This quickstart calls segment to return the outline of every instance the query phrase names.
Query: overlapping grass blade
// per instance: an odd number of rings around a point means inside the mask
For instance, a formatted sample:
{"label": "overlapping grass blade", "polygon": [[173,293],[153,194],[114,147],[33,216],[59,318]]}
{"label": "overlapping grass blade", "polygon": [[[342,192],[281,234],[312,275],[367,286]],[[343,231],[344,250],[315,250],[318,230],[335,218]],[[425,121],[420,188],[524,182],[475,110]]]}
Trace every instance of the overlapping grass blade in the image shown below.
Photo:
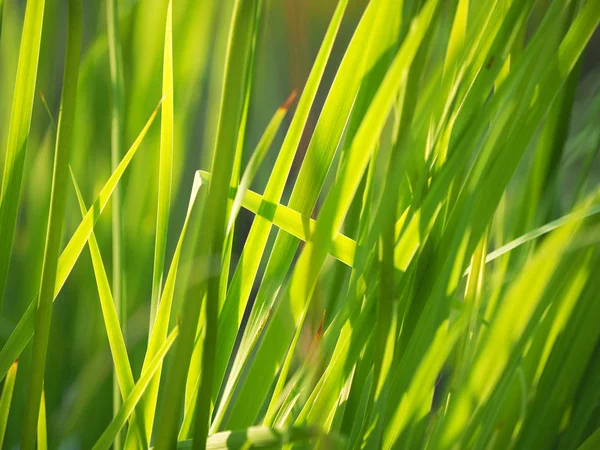
{"label": "overlapping grass blade", "polygon": [[[168,327],[171,317],[173,299],[181,254],[189,224],[196,204],[202,202],[197,198],[200,193],[200,189],[205,185],[199,175],[195,175],[194,181],[185,220],[177,244],[161,296],[155,323],[149,340],[148,347],[144,360],[142,371],[148,366],[167,337]],[[160,364],[156,374],[141,402],[143,409],[144,431],[146,437],[151,435],[156,409],[160,376],[162,369],[162,364]],[[135,436],[128,432],[125,444],[126,449],[135,444]]]}
{"label": "overlapping grass blade", "polygon": [[33,106],[42,33],[45,4],[45,0],[32,0],[27,3],[23,28],[12,108],[10,118],[10,123],[0,199],[0,233],[3,237],[0,241],[0,310],[3,303],[11,255],[20,196],[21,186]]}
{"label": "overlapping grass blade", "polygon": [[142,397],[152,378],[158,368],[177,337],[179,332],[179,328],[175,326],[148,365],[147,369],[143,371],[139,379],[132,390],[124,401],[118,412],[93,447],[94,450],[109,449],[112,443],[121,429],[125,424],[129,417],[133,412],[137,404]]}
{"label": "overlapping grass blade", "polygon": [[[111,165],[113,172],[119,163],[123,151],[125,110],[123,66],[118,19],[118,3],[114,0],[108,0],[106,3],[108,46],[111,87]],[[113,296],[116,307],[118,320],[124,324],[126,320],[127,307],[124,289],[124,266],[123,243],[122,206],[120,189],[117,185],[112,198],[112,286]],[[121,402],[121,396],[116,372],[113,377],[113,415],[118,412]],[[121,450],[121,435],[118,435],[115,444],[115,450]],[[126,335],[125,328],[122,333]]]}
{"label": "overlapping grass blade", "polygon": [[200,315],[201,300],[206,290],[206,314],[202,360],[202,374],[196,406],[194,439],[199,448],[204,448],[208,431],[217,339],[217,323],[221,268],[221,256],[224,245],[228,194],[245,98],[247,68],[251,65],[253,34],[260,2],[253,0],[238,0],[234,10],[228,46],[221,110],[211,173],[212,177],[208,190],[207,198],[200,224],[203,238],[197,245],[196,255],[203,259],[200,271],[204,280],[197,288],[191,289],[186,296],[181,324],[181,337],[175,349],[175,357],[168,376],[168,388],[163,413],[163,419],[158,425],[156,445],[157,449],[171,448],[176,440],[176,428],[179,420],[185,385]]}
{"label": "overlapping grass blade", "polygon": [[[123,398],[127,398],[134,386],[134,380],[124,337],[122,333],[117,309],[112,297],[110,286],[98,244],[93,230],[89,237],[88,242],[104,321],[112,356],[120,394]],[[141,422],[136,419],[133,413],[130,428],[136,436],[137,443],[144,448],[144,434],[140,430]],[[72,171],[71,175],[80,209],[84,218],[87,212],[81,193]]]}
{"label": "overlapping grass blade", "polygon": [[15,361],[11,366],[6,376],[0,400],[0,446],[4,444],[4,440],[13,393],[18,367],[18,361]]}
{"label": "overlapping grass blade", "polygon": [[43,389],[42,392],[40,407],[39,416],[37,427],[37,450],[48,450],[47,425],[47,420],[46,405],[45,392]]}
{"label": "overlapping grass blade", "polygon": [[68,167],[71,149],[75,116],[76,98],[81,47],[82,21],[82,6],[80,0],[70,0],[68,4],[68,34],[62,93],[52,180],[52,189],[41,284],[36,314],[32,364],[28,390],[23,432],[22,447],[28,450],[33,450],[35,446],[37,423],[39,417],[52,312],[63,228],[68,179]]}
{"label": "overlapping grass blade", "polygon": [[[219,317],[219,339],[216,350],[217,356],[213,398],[217,395],[221,387],[225,371],[238,329],[266,244],[271,227],[270,221],[255,218],[246,241],[245,248],[240,258]],[[347,4],[347,0],[341,0],[337,6],[304,89],[299,99],[297,108],[283,143],[265,191],[262,208],[268,208],[270,203],[279,203],[295,155],[324,71]],[[223,417],[228,400],[219,403],[211,431],[217,430]],[[224,399],[228,396],[227,392],[231,390],[232,386],[225,386]]]}
{"label": "overlapping grass blade", "polygon": [[[117,168],[106,182],[92,206],[79,225],[59,258],[53,297],[55,299],[66,281],[90,235],[96,222],[110,199],[116,185],[119,181],[139,148],[151,125],[158,111],[158,106],[142,130],[140,134],[128,151]],[[0,352],[0,377],[4,377],[12,364],[20,355],[34,332],[37,298],[32,301]]]}

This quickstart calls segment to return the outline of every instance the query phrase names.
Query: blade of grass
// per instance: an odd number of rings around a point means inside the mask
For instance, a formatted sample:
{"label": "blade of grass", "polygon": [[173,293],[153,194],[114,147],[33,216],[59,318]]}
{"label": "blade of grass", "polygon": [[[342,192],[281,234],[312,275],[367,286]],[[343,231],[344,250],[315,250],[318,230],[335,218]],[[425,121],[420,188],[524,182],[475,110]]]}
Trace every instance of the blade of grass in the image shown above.
{"label": "blade of grass", "polygon": [[[175,287],[181,254],[189,224],[192,220],[193,207],[202,201],[197,199],[201,188],[206,185],[198,174],[195,175],[186,216],[172,260],[161,296],[156,317],[155,325],[151,334],[148,345],[148,349],[145,356],[142,371],[147,367],[167,337],[168,327],[171,315]],[[143,409],[144,428],[145,436],[151,436],[156,410],[160,377],[162,370],[162,363],[157,370],[156,374],[141,402]],[[129,431],[125,443],[125,448],[135,448],[136,441]]]}
{"label": "blade of grass", "polygon": [[200,315],[201,301],[206,289],[206,319],[204,325],[205,332],[202,357],[202,376],[195,411],[194,447],[205,448],[209,423],[217,333],[218,306],[220,289],[221,261],[226,224],[227,200],[245,98],[247,68],[251,64],[252,38],[256,24],[255,15],[259,8],[259,2],[254,0],[238,0],[235,5],[231,26],[228,46],[220,116],[211,172],[212,176],[200,225],[203,239],[197,244],[196,255],[204,260],[200,269],[203,282],[188,292],[184,301],[181,325],[181,338],[176,346],[174,359],[168,377],[166,399],[163,410],[163,420],[157,425],[156,448],[160,450],[172,447],[176,441],[177,427],[181,413],[181,407],[184,397],[185,385]]}
{"label": "blade of grass", "polygon": [[170,204],[173,158],[174,95],[173,88],[173,80],[172,1],[169,1],[165,33],[162,89],[163,103],[161,110],[161,129],[159,163],[158,192],[157,217],[155,240],[152,285],[149,335],[150,337],[158,308],[158,303],[161,293],[162,286]]}
{"label": "blade of grass", "polygon": [[63,227],[68,178],[68,167],[72,142],[81,46],[82,6],[80,0],[69,0],[68,8],[67,46],[62,93],[53,172],[52,189],[41,284],[37,310],[33,346],[33,356],[23,428],[22,449],[33,450],[35,446],[37,423],[39,416],[52,312],[52,305],[54,296]]}
{"label": "blade of grass", "polygon": [[[109,201],[116,185],[134,157],[149,129],[158,111],[159,104],[119,165],[104,185],[89,211],[79,225],[59,258],[53,297],[55,299],[66,281],[89,237],[97,220]],[[0,352],[0,378],[4,377],[13,363],[20,355],[34,333],[37,298],[32,301]]]}
{"label": "blade of grass", "polygon": [[48,450],[47,427],[46,404],[45,396],[45,392],[46,391],[42,390],[41,402],[40,406],[39,417],[37,428],[37,450]]}
{"label": "blade of grass", "polygon": [[[228,291],[223,308],[219,316],[219,339],[216,352],[218,356],[216,367],[215,384],[212,397],[216,397],[220,389],[241,319],[255,279],[271,228],[270,221],[255,218],[247,238],[246,243]],[[266,188],[261,208],[268,210],[271,203],[279,203],[305,126],[345,10],[347,0],[343,0],[338,3],[298,103],[297,108],[285,138]],[[212,434],[217,430],[223,417],[225,404],[221,402],[216,412],[211,431]]]}
{"label": "blade of grass", "polygon": [[[124,86],[122,56],[118,22],[118,5],[116,0],[107,0],[106,4],[110,78],[111,82],[111,167],[114,172],[119,162],[123,151],[124,133]],[[112,290],[117,312],[117,319],[125,325],[127,319],[126,314],[127,308],[124,291],[123,268],[124,261],[122,245],[123,234],[121,193],[117,185],[112,198]],[[113,373],[113,416],[118,412],[121,402],[121,394],[119,390],[118,375]],[[121,450],[121,434],[116,437],[115,450]],[[123,335],[127,336],[127,330],[123,329]]]}
{"label": "blade of grass", "polygon": [[260,139],[248,163],[240,181],[236,189],[236,194],[232,205],[227,228],[227,234],[232,230],[240,208],[242,206],[245,195],[268,151],[275,137],[288,110],[296,95],[295,90],[281,107],[275,113]]}
{"label": "blade of grass", "polygon": [[[135,384],[124,337],[121,330],[118,312],[111,293],[110,286],[98,244],[93,230],[89,237],[88,241],[104,322],[114,365],[114,372],[117,377],[119,392],[123,399],[127,398]],[[147,446],[143,434],[140,430],[141,424],[136,418],[135,414],[132,414],[130,429],[134,430],[137,442],[142,448]],[[71,170],[71,176],[81,212],[83,217],[88,213],[73,172]]]}
{"label": "blade of grass", "polygon": [[133,412],[137,404],[142,397],[152,378],[158,368],[177,337],[180,329],[176,326],[169,334],[167,338],[149,364],[147,370],[143,371],[139,379],[115,416],[109,425],[104,431],[94,446],[92,450],[100,450],[109,449],[119,432]]}
{"label": "blade of grass", "polygon": [[15,230],[27,146],[30,128],[36,82],[45,7],[45,0],[32,0],[27,3],[21,41],[13,101],[11,113],[0,199],[0,234],[2,238],[0,242],[0,311],[3,304]]}
{"label": "blade of grass", "polygon": [[11,366],[7,374],[4,384],[0,401],[0,446],[4,446],[4,440],[13,393],[18,367],[18,361],[15,361]]}

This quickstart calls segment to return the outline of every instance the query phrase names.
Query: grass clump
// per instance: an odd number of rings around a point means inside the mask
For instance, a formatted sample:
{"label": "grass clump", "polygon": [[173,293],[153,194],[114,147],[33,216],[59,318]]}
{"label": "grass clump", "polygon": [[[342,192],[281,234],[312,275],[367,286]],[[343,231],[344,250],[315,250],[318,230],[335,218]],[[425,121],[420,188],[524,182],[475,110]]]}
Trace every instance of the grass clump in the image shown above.
{"label": "grass clump", "polygon": [[[600,66],[592,58],[600,15],[600,0],[399,0],[332,1],[321,9],[254,0],[203,1],[177,0],[56,4],[28,0],[22,27],[15,2],[0,2],[2,48],[15,50],[16,78],[0,80],[14,95],[5,115],[5,159],[0,210],[0,259],[1,351],[0,441],[7,448],[197,448],[592,449],[600,445],[600,329],[598,216],[600,200],[596,155],[599,147]],[[288,86],[281,67],[288,51],[277,48],[283,16],[296,25],[308,16],[315,52],[302,86]],[[47,62],[65,53],[61,87],[52,88],[56,70]],[[306,37],[292,32],[284,41],[292,47],[307,44]],[[0,64],[13,65],[9,51],[0,54]],[[57,31],[62,17],[66,20],[66,38]],[[92,260],[80,256],[87,244]],[[97,29],[81,24],[97,20]]]}

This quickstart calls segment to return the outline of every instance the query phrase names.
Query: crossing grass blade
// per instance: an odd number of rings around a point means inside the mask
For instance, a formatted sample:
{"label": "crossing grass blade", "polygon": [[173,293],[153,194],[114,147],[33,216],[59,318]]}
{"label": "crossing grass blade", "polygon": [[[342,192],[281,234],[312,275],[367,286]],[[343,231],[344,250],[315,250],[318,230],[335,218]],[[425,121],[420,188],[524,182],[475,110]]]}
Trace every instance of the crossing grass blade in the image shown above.
{"label": "crossing grass blade", "polygon": [[[216,397],[220,390],[224,389],[223,399],[218,405],[211,429],[213,433],[218,430],[227,406],[227,396],[233,386],[221,387],[229,358],[242,317],[266,244],[271,227],[270,221],[255,218],[246,241],[245,247],[229,287],[223,308],[219,316],[219,338],[216,351],[217,357],[215,373],[215,384],[212,397]],[[296,111],[293,117],[266,188],[262,205],[268,209],[269,203],[279,203],[283,192],[288,175],[313,103],[347,4],[347,0],[343,0],[338,3],[297,106]]]}
{"label": "crossing grass blade", "polygon": [[121,429],[125,424],[129,417],[133,412],[137,404],[142,397],[152,378],[158,368],[177,337],[180,329],[176,326],[169,334],[167,338],[150,362],[147,369],[143,371],[139,379],[132,390],[124,401],[121,407],[109,425],[104,431],[96,443],[93,447],[94,450],[98,450],[109,449],[112,443]]}
{"label": "crossing grass blade", "polygon": [[11,366],[5,378],[0,401],[0,445],[4,445],[4,440],[10,409],[18,367],[18,361],[15,361]]}
{"label": "crossing grass blade", "polygon": [[161,111],[161,134],[159,160],[159,171],[157,217],[155,241],[150,317],[150,334],[155,320],[162,286],[170,204],[173,158],[174,134],[174,101],[173,82],[172,1],[170,1],[167,12],[167,20],[165,34],[165,43],[163,67],[163,101]]}
{"label": "crossing grass blade", "polygon": [[[197,197],[201,194],[200,189],[205,186],[200,176],[195,175],[187,213],[171,263],[167,276],[158,309],[155,323],[149,341],[142,368],[143,371],[152,360],[167,337],[168,327],[170,322],[176,282],[182,250],[190,221],[196,204],[202,201]],[[151,435],[157,404],[160,377],[162,370],[162,363],[158,368],[155,377],[151,382],[144,397],[141,401],[143,408],[144,430],[146,437]],[[125,443],[126,449],[135,444],[135,436],[129,431]]]}
{"label": "crossing grass blade", "polygon": [[[119,163],[123,149],[125,110],[123,69],[122,54],[118,22],[118,3],[114,0],[108,0],[106,3],[108,46],[111,87],[111,98],[112,102],[111,115],[111,166],[114,171]],[[113,296],[116,307],[118,320],[122,323],[126,323],[127,304],[125,299],[124,284],[124,270],[122,210],[121,192],[117,185],[112,198],[112,286]],[[121,401],[121,395],[116,373],[113,377],[113,415],[118,411]],[[121,436],[118,435],[115,444],[115,450],[121,450]],[[126,329],[122,333],[126,336]]]}
{"label": "crossing grass blade", "polygon": [[[140,134],[128,151],[117,168],[105,184],[88,212],[75,231],[58,260],[53,298],[55,299],[66,281],[90,235],[96,222],[110,199],[116,185],[119,181],[135,155],[148,131],[158,111],[158,106],[142,130]],[[0,352],[0,377],[4,377],[12,364],[20,355],[34,333],[37,297],[30,304]]]}
{"label": "crossing grass blade", "polygon": [[53,304],[63,228],[68,180],[68,167],[72,143],[81,47],[82,21],[82,6],[80,0],[70,0],[68,4],[68,28],[67,45],[61,102],[61,111],[59,117],[52,182],[52,186],[41,284],[35,320],[35,331],[33,345],[33,358],[28,390],[25,416],[23,428],[22,447],[28,450],[33,450],[35,446],[36,434],[41,402]]}
{"label": "crossing grass blade", "polygon": [[[110,286],[98,244],[93,231],[88,238],[89,247],[105,325],[117,378],[120,395],[125,398],[130,394],[134,386],[133,373],[130,364],[124,337],[121,328],[118,312],[112,297]],[[144,446],[144,433],[140,431],[141,424],[133,412],[130,428],[135,435],[139,445]],[[71,176],[81,212],[83,217],[88,213],[73,172],[71,170]]]}
{"label": "crossing grass blade", "polygon": [[46,405],[45,392],[43,389],[42,393],[40,407],[39,418],[37,428],[37,450],[48,450],[47,425],[47,418]]}
{"label": "crossing grass blade", "polygon": [[176,440],[176,428],[179,420],[185,385],[200,315],[201,301],[206,290],[206,313],[202,360],[203,371],[196,406],[194,439],[199,448],[204,448],[208,433],[215,355],[217,340],[217,322],[220,287],[221,259],[225,236],[227,200],[245,97],[247,68],[251,65],[252,41],[259,3],[254,0],[239,0],[235,5],[229,39],[219,123],[211,172],[212,176],[202,217],[200,222],[203,238],[197,245],[196,255],[203,259],[201,270],[203,281],[198,287],[189,291],[184,302],[181,326],[181,337],[175,349],[175,357],[168,376],[168,391],[163,411],[163,420],[158,424],[156,445],[157,449],[170,448]]}
{"label": "crossing grass blade", "polygon": [[13,101],[10,118],[10,122],[0,198],[0,235],[4,236],[0,241],[0,310],[3,304],[16,224],[27,145],[29,136],[36,83],[44,17],[45,0],[33,0],[27,3],[20,47]]}

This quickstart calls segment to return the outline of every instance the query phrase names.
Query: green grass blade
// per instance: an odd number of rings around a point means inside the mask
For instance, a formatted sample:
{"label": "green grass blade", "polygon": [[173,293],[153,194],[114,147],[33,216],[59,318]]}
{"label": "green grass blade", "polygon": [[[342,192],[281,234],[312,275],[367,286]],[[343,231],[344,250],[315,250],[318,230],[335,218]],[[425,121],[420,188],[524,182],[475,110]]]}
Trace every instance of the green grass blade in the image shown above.
{"label": "green grass blade", "polygon": [[23,173],[34,99],[43,23],[45,4],[45,0],[32,0],[27,3],[21,41],[13,102],[11,113],[0,199],[0,233],[3,237],[0,241],[0,310],[3,303],[11,255],[20,196]]}
{"label": "green grass blade", "polygon": [[[117,168],[106,182],[92,206],[79,225],[59,258],[53,297],[55,299],[66,281],[93,230],[95,224],[110,199],[116,185],[119,181],[139,148],[151,125],[158,111],[158,106]],[[0,377],[4,377],[12,364],[20,355],[34,333],[37,298],[32,301],[0,352]]]}
{"label": "green grass blade", "polygon": [[[106,3],[108,46],[111,87],[111,98],[112,102],[111,115],[111,165],[113,172],[119,163],[123,151],[124,133],[124,118],[125,110],[123,68],[122,53],[119,33],[118,12],[118,4],[116,0],[108,0]],[[127,307],[125,298],[123,273],[123,244],[122,205],[120,190],[117,185],[112,198],[112,290],[119,321],[125,325]],[[113,376],[113,416],[119,409],[122,400],[116,372]],[[115,450],[121,450],[121,435],[118,434],[115,444]],[[127,331],[123,328],[123,334],[127,335]]]}
{"label": "green grass blade", "polygon": [[295,91],[276,112],[267,126],[256,147],[237,186],[236,194],[232,204],[227,227],[227,233],[232,231],[238,213],[242,205],[245,194],[253,180],[278,131],[290,105],[295,97]]}
{"label": "green grass blade", "polygon": [[6,376],[0,400],[0,446],[4,446],[4,440],[13,393],[18,367],[18,361],[15,361],[11,366]]}
{"label": "green grass blade", "polygon": [[[217,356],[215,382],[213,393],[215,397],[219,391],[242,316],[255,279],[271,228],[271,223],[267,220],[255,218],[245,244],[245,248],[242,254],[227,294],[223,308],[219,316],[219,339],[216,352]],[[297,108],[281,148],[265,190],[263,203],[267,208],[270,203],[279,203],[305,126],[312,106],[347,4],[347,0],[343,0],[338,3],[303,91],[298,102]],[[211,432],[216,432],[221,421],[225,406],[222,402],[217,411]]]}
{"label": "green grass blade", "polygon": [[[120,396],[125,400],[134,387],[134,380],[124,337],[121,330],[118,312],[111,293],[110,286],[98,244],[93,232],[89,236],[88,243],[89,247],[105,326],[113,359],[115,373],[117,377]],[[140,430],[141,424],[133,413],[130,428],[136,436],[137,443],[142,447],[146,446],[144,435]],[[86,207],[74,175],[71,170],[71,175],[80,209],[83,217],[87,214]]]}
{"label": "green grass blade", "polygon": [[[155,323],[149,341],[147,350],[142,368],[143,371],[152,360],[167,337],[168,327],[171,316],[175,287],[181,254],[189,224],[196,204],[200,202],[197,198],[202,187],[206,186],[200,176],[196,174],[186,216],[167,276],[158,309]],[[162,369],[161,363],[141,402],[143,409],[144,428],[145,436],[151,435],[156,409],[160,377]],[[129,431],[125,443],[125,448],[135,448],[135,440]]]}
{"label": "green grass blade", "polygon": [[43,389],[42,392],[41,401],[40,405],[39,418],[37,428],[37,450],[48,450],[47,427],[47,420],[46,407],[45,392]]}
{"label": "green grass blade", "polygon": [[593,450],[599,447],[600,445],[600,428],[599,428],[591,435],[590,435],[582,445],[578,447],[578,450]]}
{"label": "green grass blade", "polygon": [[155,319],[162,287],[170,202],[172,176],[173,154],[174,101],[173,82],[172,1],[169,1],[165,34],[165,39],[162,88],[163,100],[161,111],[161,130],[159,164],[157,217],[155,240],[151,301],[149,334],[151,334]]}
{"label": "green grass blade", "polygon": [[176,440],[176,428],[179,421],[188,371],[200,315],[201,300],[206,289],[206,310],[205,333],[202,357],[202,375],[196,410],[194,440],[200,449],[205,446],[209,423],[215,354],[217,339],[217,322],[220,287],[221,257],[225,236],[227,201],[237,142],[245,99],[247,69],[251,63],[252,42],[259,2],[254,0],[238,0],[234,10],[229,39],[220,117],[211,172],[212,176],[200,225],[203,238],[197,245],[196,255],[204,260],[200,269],[203,280],[198,287],[189,291],[185,299],[181,324],[181,337],[175,349],[175,356],[168,378],[168,385],[162,420],[158,425],[156,443],[157,449],[171,448]]}
{"label": "green grass blade", "polygon": [[72,142],[81,46],[82,8],[80,0],[71,0],[68,4],[68,27],[67,46],[61,103],[61,110],[59,119],[52,182],[52,189],[41,284],[35,324],[35,331],[33,345],[33,357],[23,429],[22,449],[33,450],[35,446],[37,424],[40,409],[52,312],[52,306],[54,297],[63,226],[68,181],[68,167]]}
{"label": "green grass blade", "polygon": [[141,398],[161,363],[177,337],[179,330],[177,326],[169,334],[169,335],[149,364],[147,370],[143,371],[139,379],[130,393],[123,403],[117,414],[95,444],[93,450],[100,450],[109,449],[117,435],[135,409],[135,407]]}

